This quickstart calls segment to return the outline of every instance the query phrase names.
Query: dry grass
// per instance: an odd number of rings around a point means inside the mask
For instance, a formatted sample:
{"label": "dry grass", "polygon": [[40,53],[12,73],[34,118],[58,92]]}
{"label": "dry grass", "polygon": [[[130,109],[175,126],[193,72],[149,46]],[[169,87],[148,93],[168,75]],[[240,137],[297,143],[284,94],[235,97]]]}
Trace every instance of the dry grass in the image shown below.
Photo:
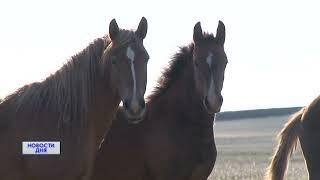
{"label": "dry grass", "polygon": [[[230,121],[225,121],[217,122],[215,128],[215,132],[218,155],[215,167],[209,179],[213,180],[262,180],[264,176],[265,170],[268,165],[276,143],[275,138],[276,133],[281,129],[288,116],[277,117],[273,117],[256,119],[250,119]],[[288,180],[307,180],[307,172],[302,154],[299,146],[296,152],[291,159],[288,174]]]}

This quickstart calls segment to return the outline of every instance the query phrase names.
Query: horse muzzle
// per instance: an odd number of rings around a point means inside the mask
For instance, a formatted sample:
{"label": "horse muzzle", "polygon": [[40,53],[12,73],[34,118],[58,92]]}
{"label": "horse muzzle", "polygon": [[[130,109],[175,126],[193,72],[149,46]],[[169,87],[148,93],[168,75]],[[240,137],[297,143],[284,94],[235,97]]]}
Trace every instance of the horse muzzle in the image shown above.
{"label": "horse muzzle", "polygon": [[223,98],[220,94],[219,96],[210,97],[206,96],[203,100],[203,105],[205,109],[208,113],[209,114],[214,114],[220,112],[222,104],[223,104]]}
{"label": "horse muzzle", "polygon": [[143,117],[145,113],[146,109],[145,104],[145,102],[143,98],[142,98],[139,100],[134,99],[130,101],[125,101],[124,104],[124,109],[126,113],[128,120],[130,123],[137,124],[143,121]]}

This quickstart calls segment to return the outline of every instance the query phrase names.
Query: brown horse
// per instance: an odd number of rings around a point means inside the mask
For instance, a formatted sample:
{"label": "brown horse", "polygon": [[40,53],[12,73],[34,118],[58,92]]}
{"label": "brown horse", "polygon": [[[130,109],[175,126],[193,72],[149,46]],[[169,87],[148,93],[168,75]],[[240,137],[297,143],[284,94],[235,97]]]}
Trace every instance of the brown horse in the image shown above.
{"label": "brown horse", "polygon": [[309,175],[309,180],[320,180],[320,144],[316,141],[320,139],[320,123],[319,119],[320,115],[320,95],[308,106],[302,109],[294,115],[292,117],[285,125],[281,131],[279,135],[279,142],[272,160],[267,172],[266,179],[271,180],[283,180],[287,169],[289,158],[294,150],[296,146],[298,140],[299,140],[303,153],[307,167]]}
{"label": "brown horse", "polygon": [[109,134],[103,142],[96,158],[94,171],[92,180],[140,180],[144,179],[153,180],[202,180],[207,179],[214,165],[217,153],[214,140],[213,128],[214,114],[219,111],[222,104],[222,97],[221,93],[224,79],[224,73],[227,62],[227,58],[224,51],[225,31],[225,27],[220,20],[215,38],[212,34],[203,34],[200,23],[197,23],[194,28],[193,43],[188,46],[181,48],[180,52],[174,55],[169,67],[163,73],[158,86],[152,94],[148,97],[147,108],[147,112],[143,122],[137,126],[128,123],[124,114],[123,109],[120,108]]}
{"label": "brown horse", "polygon": [[[144,98],[143,98],[146,86],[146,68],[148,55],[143,45],[143,41],[147,32],[147,19],[142,18],[136,31],[119,29],[115,20],[110,21],[109,36],[97,39],[81,52],[74,56],[62,68],[42,82],[26,85],[7,97],[0,104],[0,180],[88,180],[91,176],[94,158],[100,143],[110,126],[121,100],[125,106],[125,113],[129,120],[134,122],[142,116],[145,110]],[[61,151],[59,155],[23,155],[21,151],[23,141],[60,141]]]}

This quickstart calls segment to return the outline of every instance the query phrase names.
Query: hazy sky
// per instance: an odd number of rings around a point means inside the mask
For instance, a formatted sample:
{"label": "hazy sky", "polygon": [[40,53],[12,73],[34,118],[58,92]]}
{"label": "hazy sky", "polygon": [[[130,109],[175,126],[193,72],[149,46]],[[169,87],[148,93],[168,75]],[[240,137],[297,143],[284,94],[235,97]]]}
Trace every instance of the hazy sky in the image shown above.
{"label": "hazy sky", "polygon": [[87,46],[91,41],[108,33],[108,26],[111,19],[116,17],[119,27],[127,29],[136,28],[142,16],[147,17],[149,28],[144,44],[151,57],[148,66],[148,94],[153,87],[162,69],[167,63],[180,46],[186,45],[192,41],[192,33],[194,24],[201,20],[203,31],[215,32],[219,20],[224,21],[226,28],[226,39],[225,48],[229,61],[226,71],[223,93],[225,99],[222,110],[233,110],[306,105],[320,93],[320,19],[319,3],[310,1],[276,0],[259,1],[255,0],[229,1],[199,1],[152,1],[148,0],[142,1],[97,1],[93,0],[83,1],[45,1],[23,0],[19,1],[9,0],[0,2],[0,97],[4,97],[25,84],[36,81],[40,81],[58,69],[72,56]]}

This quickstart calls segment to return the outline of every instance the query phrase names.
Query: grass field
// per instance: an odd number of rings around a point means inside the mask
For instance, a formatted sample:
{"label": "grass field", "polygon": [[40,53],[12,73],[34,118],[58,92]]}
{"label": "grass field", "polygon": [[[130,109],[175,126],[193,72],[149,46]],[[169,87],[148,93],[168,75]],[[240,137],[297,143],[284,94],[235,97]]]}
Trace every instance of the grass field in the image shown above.
{"label": "grass field", "polygon": [[[215,136],[218,153],[217,160],[213,171],[209,179],[212,180],[262,180],[264,176],[265,170],[268,165],[276,143],[276,135],[285,123],[289,116],[279,116],[274,117],[251,119],[247,119],[227,121],[220,121],[215,123]],[[300,145],[298,145],[297,151],[294,153],[289,165],[288,176],[287,180],[307,180],[307,172],[301,150],[300,149]]]}

